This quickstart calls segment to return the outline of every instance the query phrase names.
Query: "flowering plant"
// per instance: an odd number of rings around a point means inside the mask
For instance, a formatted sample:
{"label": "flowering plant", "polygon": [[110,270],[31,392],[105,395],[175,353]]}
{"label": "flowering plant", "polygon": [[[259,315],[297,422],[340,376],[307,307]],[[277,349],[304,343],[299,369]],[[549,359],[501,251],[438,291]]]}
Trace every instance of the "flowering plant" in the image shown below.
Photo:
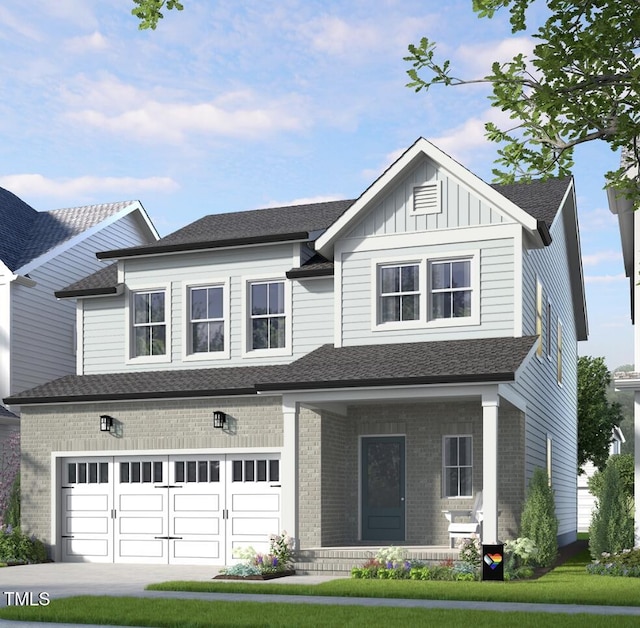
{"label": "flowering plant", "polygon": [[614,554],[603,552],[601,555],[601,559],[593,561],[591,564],[587,565],[587,572],[593,575],[602,575],[632,577],[640,577],[640,549],[625,549],[621,552]]}
{"label": "flowering plant", "polygon": [[294,540],[284,532],[279,535],[271,535],[269,553],[259,553],[251,546],[237,548],[234,552],[233,557],[243,559],[244,562],[221,570],[221,573],[228,575],[239,575],[243,576],[276,573],[291,570],[294,546]]}

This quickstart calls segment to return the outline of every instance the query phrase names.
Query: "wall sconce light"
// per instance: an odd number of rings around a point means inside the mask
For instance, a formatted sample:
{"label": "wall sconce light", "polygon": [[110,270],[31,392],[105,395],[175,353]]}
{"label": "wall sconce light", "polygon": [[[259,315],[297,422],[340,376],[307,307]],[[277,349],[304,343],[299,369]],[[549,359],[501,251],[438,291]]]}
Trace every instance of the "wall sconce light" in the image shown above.
{"label": "wall sconce light", "polygon": [[227,416],[223,411],[213,411],[213,427],[217,429],[221,429],[225,427]]}
{"label": "wall sconce light", "polygon": [[113,426],[114,420],[112,416],[106,415],[100,415],[100,432],[111,432]]}

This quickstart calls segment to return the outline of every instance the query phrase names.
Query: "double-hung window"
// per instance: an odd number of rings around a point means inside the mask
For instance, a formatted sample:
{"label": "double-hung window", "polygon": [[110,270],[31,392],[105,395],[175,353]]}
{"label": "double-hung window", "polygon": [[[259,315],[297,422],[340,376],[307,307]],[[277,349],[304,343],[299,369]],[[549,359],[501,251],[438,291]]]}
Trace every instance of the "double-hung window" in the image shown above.
{"label": "double-hung window", "polygon": [[433,261],[429,263],[430,275],[430,320],[470,317],[472,313],[472,291],[471,260],[465,259],[463,260],[443,260]]}
{"label": "double-hung window", "polygon": [[224,286],[207,286],[205,287],[193,287],[189,289],[190,305],[190,331],[191,353],[196,354],[220,352],[225,350],[224,292]]}
{"label": "double-hung window", "polygon": [[472,436],[445,436],[443,440],[443,492],[445,497],[472,497]]}
{"label": "double-hung window", "polygon": [[166,337],[167,333],[165,300],[166,296],[164,290],[156,291],[140,291],[134,293],[132,305],[133,311],[132,323],[133,327],[133,357],[154,356],[166,355]]}
{"label": "double-hung window", "polygon": [[264,281],[251,283],[249,287],[250,315],[250,345],[252,350],[284,348],[286,344],[286,324],[285,285],[284,281]]}
{"label": "double-hung window", "polygon": [[419,320],[420,316],[420,293],[419,264],[401,264],[399,265],[386,265],[379,267],[379,323]]}

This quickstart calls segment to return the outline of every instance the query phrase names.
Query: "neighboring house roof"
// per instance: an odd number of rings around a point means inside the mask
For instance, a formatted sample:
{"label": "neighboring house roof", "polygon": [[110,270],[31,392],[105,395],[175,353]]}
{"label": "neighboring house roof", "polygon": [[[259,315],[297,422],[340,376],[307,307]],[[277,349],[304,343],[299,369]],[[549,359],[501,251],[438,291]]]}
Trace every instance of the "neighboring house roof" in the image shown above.
{"label": "neighboring house roof", "polygon": [[519,368],[535,346],[537,337],[529,336],[518,338],[496,338],[358,346],[335,348],[328,344],[287,365],[170,370],[67,376],[10,397],[4,402],[23,405],[42,403],[137,399],[175,398],[248,394],[271,390],[319,389],[361,386],[401,386],[405,385],[513,381]]}
{"label": "neighboring house roof", "polygon": [[6,265],[9,270],[13,271],[19,266],[18,262],[23,255],[24,243],[28,241],[32,226],[39,212],[4,188],[0,188],[0,260]]}
{"label": "neighboring house roof", "polygon": [[353,203],[352,199],[327,202],[208,215],[167,236],[152,244],[97,253],[100,259],[111,259],[181,251],[204,250],[224,247],[306,239],[312,239],[314,232],[325,231]]}
{"label": "neighboring house roof", "polygon": [[[60,209],[43,212],[38,212],[9,191],[0,188],[0,260],[12,271],[18,271],[56,248],[85,233],[109,219],[114,218],[129,208],[144,210],[138,201],[125,201]],[[154,238],[158,236],[154,228],[145,216],[146,223]]]}
{"label": "neighboring house roof", "polygon": [[17,419],[18,417],[17,415],[10,411],[1,404],[0,405],[0,419],[10,418],[11,419]]}

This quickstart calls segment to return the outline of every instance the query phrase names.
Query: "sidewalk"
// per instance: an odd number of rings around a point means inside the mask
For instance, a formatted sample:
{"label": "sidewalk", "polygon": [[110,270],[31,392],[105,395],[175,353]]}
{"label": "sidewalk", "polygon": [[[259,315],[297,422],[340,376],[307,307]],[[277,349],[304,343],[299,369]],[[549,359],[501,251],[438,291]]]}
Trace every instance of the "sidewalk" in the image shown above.
{"label": "sidewalk", "polygon": [[[209,566],[143,565],[50,563],[42,565],[32,565],[0,569],[0,606],[6,606],[6,591],[32,592],[35,600],[40,592],[47,592],[51,600],[76,595],[103,595],[153,598],[192,599],[211,601],[252,602],[410,608],[479,610],[495,612],[545,612],[549,613],[640,616],[640,607],[595,606],[587,605],[516,603],[372,598],[327,597],[259,594],[260,581],[254,581],[256,593],[243,594],[146,591],[145,585],[170,580],[193,580],[210,581],[217,571]],[[291,576],[286,578],[268,581],[272,583],[298,583],[313,584],[334,579],[330,576]],[[0,620],[0,626],[12,627],[62,628],[80,625],[33,622],[19,622]]]}

